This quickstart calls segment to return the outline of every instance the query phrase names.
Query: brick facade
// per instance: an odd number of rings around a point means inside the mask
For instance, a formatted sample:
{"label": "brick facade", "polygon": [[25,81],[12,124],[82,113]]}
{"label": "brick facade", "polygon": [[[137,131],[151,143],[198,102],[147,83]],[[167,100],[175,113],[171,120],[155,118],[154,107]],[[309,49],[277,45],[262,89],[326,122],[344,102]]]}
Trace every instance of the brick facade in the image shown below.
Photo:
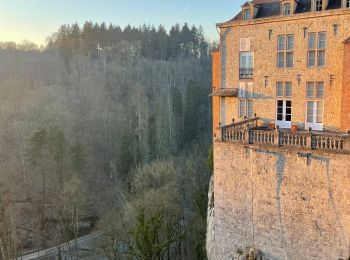
{"label": "brick facade", "polygon": [[[349,26],[350,22],[350,10],[346,9],[332,10],[326,12],[298,14],[290,17],[276,17],[246,21],[237,21],[219,24],[221,37],[221,88],[238,88],[241,82],[252,82],[254,87],[253,105],[254,113],[264,119],[266,123],[276,120],[276,81],[290,81],[292,85],[292,123],[298,125],[301,129],[305,128],[306,114],[306,86],[307,82],[323,81],[325,85],[324,104],[324,115],[323,126],[325,130],[345,130],[350,128],[349,122],[342,122],[343,75],[348,72],[344,70],[344,40],[350,36]],[[308,32],[326,32],[326,61],[324,67],[311,68],[307,66]],[[239,79],[239,43],[241,38],[251,38],[251,49],[254,54],[254,75],[252,79]],[[277,68],[277,36],[294,34],[294,63],[292,68]],[[233,118],[237,121],[242,120],[238,113],[238,98],[225,98],[226,111],[220,119],[223,124],[230,124]],[[220,111],[215,109],[214,113],[220,115]],[[297,80],[300,74],[300,81]]]}
{"label": "brick facade", "polygon": [[347,39],[344,43],[344,61],[343,80],[342,101],[342,127],[340,127],[344,130],[349,130],[350,128],[350,39]]}
{"label": "brick facade", "polygon": [[[213,93],[219,86],[223,89],[239,89],[238,96],[213,96],[214,162],[214,211],[210,213],[208,236],[208,254],[211,260],[239,260],[237,252],[248,247],[254,247],[262,251],[263,259],[289,260],[320,259],[329,260],[350,259],[350,171],[350,137],[343,133],[350,128],[350,8],[337,8],[318,12],[309,11],[286,16],[278,15],[242,21],[240,14],[228,22],[218,24],[220,31],[220,52],[213,53]],[[316,102],[321,100],[307,97],[307,82],[323,82],[324,86],[322,129],[337,132],[331,133],[298,131],[297,133],[285,130],[265,130],[261,127],[276,123],[277,101],[276,86],[278,82],[292,82],[292,95],[282,99],[292,102],[291,123],[302,130],[307,129],[307,104],[312,101]],[[325,65],[321,67],[308,67],[308,34],[326,32]],[[294,35],[293,67],[277,67],[277,42],[280,35]],[[261,119],[256,121],[255,130],[246,124],[241,130],[238,125],[231,123],[245,120],[239,112],[240,99],[252,99],[254,113]],[[242,79],[240,65],[241,39],[250,39],[249,51],[253,53],[253,73]],[[306,138],[307,147],[296,140],[298,135],[312,136],[317,135],[325,135],[318,139]],[[242,86],[252,86],[248,96],[242,96]],[[255,0],[256,3],[270,2],[275,6],[279,4],[280,0]],[[259,132],[259,137],[252,135],[254,131]],[[274,135],[267,131],[274,131],[279,134]]]}

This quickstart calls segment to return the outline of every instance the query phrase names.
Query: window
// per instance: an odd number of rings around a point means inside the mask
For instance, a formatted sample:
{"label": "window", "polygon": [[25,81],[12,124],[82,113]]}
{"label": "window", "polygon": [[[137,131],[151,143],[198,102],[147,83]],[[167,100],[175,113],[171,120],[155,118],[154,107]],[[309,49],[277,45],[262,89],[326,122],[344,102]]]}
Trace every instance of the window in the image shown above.
{"label": "window", "polygon": [[307,86],[306,93],[307,98],[312,99],[323,99],[324,97],[324,90],[325,92],[324,86],[324,82],[307,82]]}
{"label": "window", "polygon": [[251,82],[245,83],[247,82],[240,82],[239,85],[239,91],[238,95],[240,99],[239,100],[239,117],[242,118],[246,117],[251,118],[254,116],[253,107],[253,83]]}
{"label": "window", "polygon": [[322,11],[323,9],[323,0],[314,0],[315,2],[315,11]]}
{"label": "window", "polygon": [[287,16],[291,14],[291,4],[289,3],[287,3],[283,5],[283,15]]}
{"label": "window", "polygon": [[248,9],[244,9],[243,14],[244,12],[243,19],[243,20],[247,20],[251,19],[251,11]]}
{"label": "window", "polygon": [[350,0],[346,0],[345,6],[346,8],[350,8]]}
{"label": "window", "polygon": [[277,82],[276,87],[276,97],[281,97],[290,98],[292,95],[292,83],[290,82]]}
{"label": "window", "polygon": [[277,67],[281,68],[282,67],[293,67],[293,63],[294,59],[293,60],[294,48],[294,35],[280,35],[282,36],[278,36],[277,51]]}
{"label": "window", "polygon": [[239,117],[242,118],[246,117],[248,118],[252,118],[254,117],[253,106],[253,102],[252,100],[244,99],[243,100],[239,100]]}
{"label": "window", "polygon": [[239,74],[241,79],[244,78],[253,78],[253,53],[251,52],[240,52],[240,61]]}
{"label": "window", "polygon": [[308,67],[313,67],[317,66],[321,67],[325,65],[326,39],[326,32],[319,32],[318,34],[314,33],[309,33],[308,44]]}
{"label": "window", "polygon": [[307,126],[311,127],[315,130],[322,130],[322,126],[316,124],[323,124],[324,100],[323,102],[325,88],[324,83],[325,82],[307,82],[307,84],[306,95],[308,100],[307,103],[307,114],[306,116]]}

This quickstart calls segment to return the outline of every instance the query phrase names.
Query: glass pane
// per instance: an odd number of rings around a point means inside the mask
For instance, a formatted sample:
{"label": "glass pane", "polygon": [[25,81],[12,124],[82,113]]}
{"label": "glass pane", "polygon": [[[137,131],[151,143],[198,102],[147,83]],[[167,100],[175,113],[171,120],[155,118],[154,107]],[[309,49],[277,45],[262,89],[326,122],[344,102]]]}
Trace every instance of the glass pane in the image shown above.
{"label": "glass pane", "polygon": [[239,107],[240,108],[239,111],[239,117],[242,118],[245,116],[245,100],[240,100],[239,103],[240,104]]}
{"label": "glass pane", "polygon": [[323,1],[321,0],[316,0],[315,7],[316,11],[322,11],[323,7]]}
{"label": "glass pane", "polygon": [[291,118],[292,118],[290,114],[286,114],[286,118],[285,121],[290,122],[291,122]]}
{"label": "glass pane", "polygon": [[324,82],[318,82],[316,88],[316,98],[322,99],[324,96]]}
{"label": "glass pane", "polygon": [[319,101],[317,102],[316,117],[316,123],[323,123],[323,101]]}
{"label": "glass pane", "polygon": [[244,10],[244,20],[246,20],[250,19],[250,10],[246,10],[248,9]]}
{"label": "glass pane", "polygon": [[290,82],[286,82],[285,85],[285,97],[291,97],[292,95],[292,83]]}
{"label": "glass pane", "polygon": [[308,82],[307,85],[307,92],[306,90],[307,94],[307,97],[312,98],[314,97],[314,83],[312,82]]}
{"label": "glass pane", "polygon": [[310,101],[308,101],[307,104],[307,122],[309,123],[313,123],[313,114],[314,106],[314,102]]}
{"label": "glass pane", "polygon": [[294,48],[294,36],[292,35],[288,35],[287,38],[287,50],[293,50]]}
{"label": "glass pane", "polygon": [[252,52],[240,52],[240,68],[252,68],[253,66],[253,56]]}
{"label": "glass pane", "polygon": [[286,106],[287,108],[291,108],[292,106],[292,101],[286,101]]}
{"label": "glass pane", "polygon": [[284,67],[284,62],[285,64],[284,59],[284,52],[280,52],[279,54],[278,52],[278,62],[277,60],[278,67]]}
{"label": "glass pane", "polygon": [[316,47],[316,33],[310,33],[309,36],[308,48],[311,49],[315,49]]}
{"label": "glass pane", "polygon": [[283,14],[286,15],[290,15],[291,5],[289,4],[284,4],[283,7]]}
{"label": "glass pane", "polygon": [[240,55],[240,68],[247,68],[247,56],[245,55],[246,54],[241,52]]}
{"label": "glass pane", "polygon": [[325,51],[318,51],[318,66],[324,66],[325,64]]}
{"label": "glass pane", "polygon": [[276,96],[281,97],[283,96],[283,83],[281,82],[277,82],[276,91]]}
{"label": "glass pane", "polygon": [[252,100],[248,100],[247,103],[248,107],[247,105],[248,115],[246,115],[250,118],[252,118],[254,116],[253,107],[253,102]]}
{"label": "glass pane", "polygon": [[254,54],[250,53],[248,55],[248,67],[249,69],[253,68],[253,55]]}
{"label": "glass pane", "polygon": [[326,47],[326,33],[324,32],[320,32],[318,35],[318,48],[321,49],[325,49]]}
{"label": "glass pane", "polygon": [[309,51],[308,54],[308,66],[310,67],[315,66],[315,51]]}
{"label": "glass pane", "polygon": [[286,59],[287,57],[287,62],[286,66],[289,67],[293,67],[293,52],[289,52],[288,51],[287,55]]}
{"label": "glass pane", "polygon": [[278,51],[284,51],[285,49],[285,36],[278,36]]}

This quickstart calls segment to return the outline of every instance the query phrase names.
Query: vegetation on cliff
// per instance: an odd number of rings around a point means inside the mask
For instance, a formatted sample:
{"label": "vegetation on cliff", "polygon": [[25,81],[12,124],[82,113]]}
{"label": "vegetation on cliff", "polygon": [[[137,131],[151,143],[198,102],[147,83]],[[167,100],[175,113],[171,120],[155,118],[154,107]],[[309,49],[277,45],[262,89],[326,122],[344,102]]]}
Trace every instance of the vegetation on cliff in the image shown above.
{"label": "vegetation on cliff", "polygon": [[143,259],[205,259],[205,233],[207,193],[210,171],[206,165],[206,157],[210,135],[210,106],[208,96],[210,89],[210,65],[209,46],[200,28],[174,25],[168,33],[163,27],[143,26],[139,28],[128,26],[123,29],[117,26],[87,22],[81,29],[77,24],[63,26],[49,38],[45,49],[37,49],[35,45],[28,43],[18,45],[11,43],[0,43],[0,164],[0,254],[3,259],[11,258],[25,249],[42,248],[75,238],[94,227],[106,230],[99,246],[109,259],[122,259],[128,255]]}

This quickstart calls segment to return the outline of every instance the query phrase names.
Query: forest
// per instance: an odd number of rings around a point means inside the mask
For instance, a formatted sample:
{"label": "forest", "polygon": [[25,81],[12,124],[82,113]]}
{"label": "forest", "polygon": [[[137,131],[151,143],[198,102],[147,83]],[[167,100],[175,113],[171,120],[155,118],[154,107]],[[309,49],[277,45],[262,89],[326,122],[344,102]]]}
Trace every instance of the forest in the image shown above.
{"label": "forest", "polygon": [[[16,43],[0,42],[0,259],[9,260],[30,251],[46,248],[74,239],[91,232],[101,232],[91,253],[93,259],[206,259],[205,245],[207,200],[207,190],[211,174],[210,151],[211,121],[210,117],[211,49],[216,47],[209,43],[200,27],[176,24],[167,31],[162,25],[133,27],[129,25],[124,28],[117,26],[87,22],[81,27],[77,24],[63,25],[49,37],[45,46],[40,48],[31,42]],[[70,252],[69,260],[81,258],[77,253]]]}

